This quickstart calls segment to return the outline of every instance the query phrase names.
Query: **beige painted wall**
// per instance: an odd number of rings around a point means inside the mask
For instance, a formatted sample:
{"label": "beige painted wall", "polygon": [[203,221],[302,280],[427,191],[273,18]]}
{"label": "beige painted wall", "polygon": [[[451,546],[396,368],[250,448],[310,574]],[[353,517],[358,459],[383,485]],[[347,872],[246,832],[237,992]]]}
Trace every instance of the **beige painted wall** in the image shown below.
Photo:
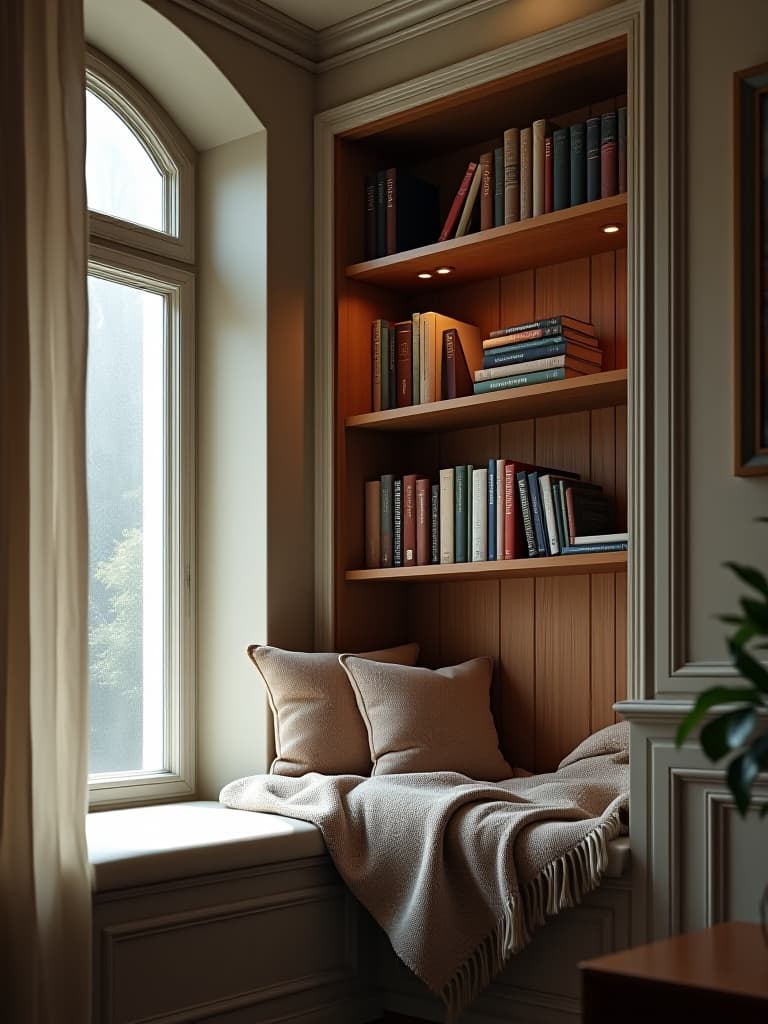
{"label": "beige painted wall", "polygon": [[348,101],[494,49],[518,40],[553,28],[613,5],[619,0],[510,0],[508,2],[447,26],[387,48],[349,64],[327,71],[317,79],[316,110],[326,110]]}
{"label": "beige painted wall", "polygon": [[687,345],[688,367],[689,506],[688,523],[690,541],[688,661],[724,661],[723,629],[712,619],[715,614],[735,610],[737,597],[744,590],[721,565],[725,560],[746,561],[768,569],[768,527],[753,522],[755,516],[768,514],[768,477],[738,478],[733,475],[733,264],[734,244],[732,198],[733,72],[768,61],[768,4],[763,0],[693,0],[688,5],[689,114],[688,119],[688,241],[689,247],[688,336],[675,341]]}

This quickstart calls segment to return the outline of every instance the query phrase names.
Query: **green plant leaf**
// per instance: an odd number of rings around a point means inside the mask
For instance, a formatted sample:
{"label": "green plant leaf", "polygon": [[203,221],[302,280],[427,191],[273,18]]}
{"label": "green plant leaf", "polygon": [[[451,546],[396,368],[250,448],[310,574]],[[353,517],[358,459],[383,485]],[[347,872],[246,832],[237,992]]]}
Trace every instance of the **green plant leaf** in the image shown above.
{"label": "green plant leaf", "polygon": [[720,615],[715,617],[722,622],[731,625],[741,625],[744,621],[743,616],[731,615]]}
{"label": "green plant leaf", "polygon": [[721,705],[736,703],[761,704],[761,698],[753,689],[725,687],[721,686],[711,688],[700,694],[694,706],[679,726],[676,736],[676,745],[681,746],[690,732],[704,717],[711,708]]}
{"label": "green plant leaf", "polygon": [[749,598],[742,598],[740,602],[745,612],[747,621],[756,627],[761,633],[768,633],[768,604]]}
{"label": "green plant leaf", "polygon": [[[747,622],[729,639],[729,644],[741,648],[748,644],[751,639],[755,636],[758,631],[752,623]],[[742,618],[740,621],[743,623],[746,621]]]}
{"label": "green plant leaf", "polygon": [[743,817],[746,813],[750,805],[752,787],[755,780],[762,768],[768,767],[768,734],[763,734],[757,738],[745,752],[733,759],[729,766],[727,774],[728,784],[739,811]]}
{"label": "green plant leaf", "polygon": [[728,753],[742,746],[750,736],[756,720],[756,713],[751,707],[727,713],[708,723],[701,729],[700,742],[704,753],[713,761],[717,761]]}
{"label": "green plant leaf", "polygon": [[744,648],[731,641],[729,645],[735,666],[740,674],[746,679],[753,683],[756,688],[764,694],[768,695],[768,671]]}
{"label": "green plant leaf", "polygon": [[743,582],[757,590],[768,598],[768,580],[763,573],[753,567],[745,566],[732,562],[725,562],[724,566],[728,568],[736,574]]}

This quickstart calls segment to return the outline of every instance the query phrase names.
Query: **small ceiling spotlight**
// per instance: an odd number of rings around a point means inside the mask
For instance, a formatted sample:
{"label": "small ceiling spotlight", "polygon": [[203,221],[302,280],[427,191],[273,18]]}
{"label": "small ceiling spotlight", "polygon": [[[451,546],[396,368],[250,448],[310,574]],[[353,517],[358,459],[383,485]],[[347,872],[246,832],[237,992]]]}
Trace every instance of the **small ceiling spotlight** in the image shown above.
{"label": "small ceiling spotlight", "polygon": [[432,275],[431,273],[427,272],[420,272],[417,276],[421,279],[431,279]]}
{"label": "small ceiling spotlight", "polygon": [[616,233],[620,231],[620,226],[616,224],[609,224],[602,227],[603,232],[609,234]]}
{"label": "small ceiling spotlight", "polygon": [[450,266],[445,266],[436,268],[435,273],[441,275],[445,275],[449,274],[454,271],[455,268]]}

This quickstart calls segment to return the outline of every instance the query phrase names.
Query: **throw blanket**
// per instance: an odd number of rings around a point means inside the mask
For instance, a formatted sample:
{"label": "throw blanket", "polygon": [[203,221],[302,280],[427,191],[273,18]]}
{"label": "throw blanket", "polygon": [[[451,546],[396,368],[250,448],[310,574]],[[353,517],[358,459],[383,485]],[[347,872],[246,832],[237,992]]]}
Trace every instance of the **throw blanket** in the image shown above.
{"label": "throw blanket", "polygon": [[529,940],[535,927],[545,923],[545,915],[572,906],[599,883],[607,862],[606,842],[620,833],[628,798],[628,727],[623,722],[593,734],[564,759],[554,773],[515,778],[495,784],[474,781],[460,774],[445,772],[366,777],[310,774],[297,778],[258,774],[225,785],[219,800],[230,807],[278,814],[310,821],[321,829],[328,851],[346,885],[387,934],[398,957],[445,1002],[450,1022]]}

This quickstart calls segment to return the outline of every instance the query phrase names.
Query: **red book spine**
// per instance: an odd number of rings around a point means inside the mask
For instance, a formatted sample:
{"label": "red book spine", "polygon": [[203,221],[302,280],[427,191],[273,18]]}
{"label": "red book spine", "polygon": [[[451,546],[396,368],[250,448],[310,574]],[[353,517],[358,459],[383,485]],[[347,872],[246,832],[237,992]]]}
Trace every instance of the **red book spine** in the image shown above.
{"label": "red book spine", "polygon": [[480,160],[481,172],[480,195],[481,200],[480,209],[480,230],[486,230],[494,227],[494,193],[493,152],[488,152],[481,155]]}
{"label": "red book spine", "polygon": [[617,116],[615,112],[607,112],[601,116],[601,136],[600,155],[601,199],[617,194],[618,180],[617,129]]}
{"label": "red book spine", "polygon": [[417,564],[417,523],[416,500],[416,487],[417,479],[416,474],[403,475],[403,565],[405,566]]}
{"label": "red book spine", "polygon": [[552,136],[546,136],[544,142],[544,213],[552,212],[553,208],[553,175],[552,152]]}
{"label": "red book spine", "polygon": [[396,407],[403,407],[412,405],[412,381],[413,377],[412,356],[412,322],[408,320],[395,324],[396,365]]}
{"label": "red book spine", "polygon": [[447,239],[455,228],[459,218],[460,213],[475,171],[478,163],[470,161],[464,176],[449,211],[440,234],[438,241],[443,241]]}
{"label": "red book spine", "polygon": [[416,565],[430,565],[431,557],[431,487],[430,480],[426,478],[418,478],[416,482]]}
{"label": "red book spine", "polygon": [[385,182],[386,226],[386,255],[393,255],[396,251],[396,219],[397,211],[396,206],[397,172],[396,168],[387,168]]}

